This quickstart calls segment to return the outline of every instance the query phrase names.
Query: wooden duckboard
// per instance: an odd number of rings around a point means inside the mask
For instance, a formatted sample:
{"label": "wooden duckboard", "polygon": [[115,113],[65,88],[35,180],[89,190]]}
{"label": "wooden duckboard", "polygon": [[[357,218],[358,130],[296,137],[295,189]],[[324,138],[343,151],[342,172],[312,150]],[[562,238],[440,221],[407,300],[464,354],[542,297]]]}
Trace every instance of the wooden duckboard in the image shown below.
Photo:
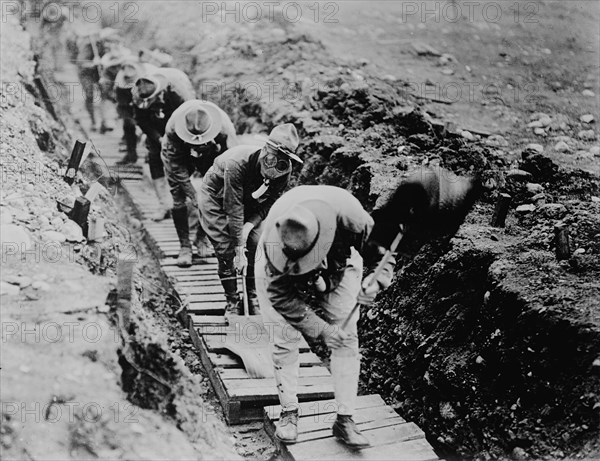
{"label": "wooden duckboard", "polygon": [[265,428],[278,447],[283,459],[296,461],[321,459],[332,460],[349,460],[353,459],[368,460],[429,461],[439,459],[425,438],[425,434],[415,424],[403,420],[390,406],[386,405],[379,395],[358,396],[354,420],[361,431],[370,442],[371,447],[358,451],[350,450],[333,436],[331,428],[336,418],[337,405],[335,400],[325,400],[300,403],[300,417],[298,427],[299,434],[297,444],[283,445],[274,435],[281,411],[280,405],[268,406],[264,408]]}

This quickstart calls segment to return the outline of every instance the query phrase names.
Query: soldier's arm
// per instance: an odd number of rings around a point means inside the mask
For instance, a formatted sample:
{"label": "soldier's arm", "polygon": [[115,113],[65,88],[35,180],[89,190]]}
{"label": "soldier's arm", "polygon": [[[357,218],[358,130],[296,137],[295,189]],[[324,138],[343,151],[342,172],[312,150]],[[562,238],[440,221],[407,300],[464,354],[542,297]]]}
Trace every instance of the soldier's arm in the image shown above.
{"label": "soldier's arm", "polygon": [[229,232],[237,247],[244,245],[242,234],[242,230],[244,222],[243,185],[243,172],[241,164],[235,161],[229,160],[225,166],[224,171],[224,180],[223,207],[228,218],[228,222]]}

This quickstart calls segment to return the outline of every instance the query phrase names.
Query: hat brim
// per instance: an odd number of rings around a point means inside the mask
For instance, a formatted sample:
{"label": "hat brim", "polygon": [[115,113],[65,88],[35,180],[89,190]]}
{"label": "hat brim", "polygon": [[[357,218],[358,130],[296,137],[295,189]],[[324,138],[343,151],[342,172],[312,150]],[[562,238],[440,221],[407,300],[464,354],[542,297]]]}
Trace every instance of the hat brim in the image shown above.
{"label": "hat brim", "polygon": [[[221,114],[218,108],[215,106],[202,101],[190,101],[191,104],[183,111],[177,115],[177,117],[174,121],[174,128],[178,137],[187,143],[195,145],[200,145],[211,141],[220,133],[222,126]],[[209,129],[202,134],[200,139],[188,130],[186,124],[186,114],[196,110],[201,110],[206,112],[210,118],[211,122]]]}
{"label": "hat brim", "polygon": [[323,200],[313,199],[296,203],[310,210],[316,217],[319,223],[319,233],[315,244],[311,250],[305,255],[298,259],[294,260],[287,257],[283,251],[283,243],[278,231],[277,226],[273,226],[265,237],[265,246],[264,250],[268,259],[275,269],[282,273],[292,275],[302,275],[314,270],[319,267],[321,263],[326,257],[333,244],[337,227],[337,214],[333,207]]}

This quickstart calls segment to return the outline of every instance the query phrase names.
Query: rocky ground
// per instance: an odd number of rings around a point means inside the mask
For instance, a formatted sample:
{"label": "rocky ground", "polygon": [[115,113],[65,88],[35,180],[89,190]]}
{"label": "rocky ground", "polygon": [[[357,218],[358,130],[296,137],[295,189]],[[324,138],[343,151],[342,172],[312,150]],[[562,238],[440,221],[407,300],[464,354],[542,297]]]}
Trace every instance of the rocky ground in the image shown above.
{"label": "rocky ground", "polygon": [[[122,222],[110,188],[100,186],[90,213],[103,223],[95,240],[83,238],[82,229],[63,212],[98,178],[98,166],[87,160],[71,187],[63,179],[74,136],[81,136],[76,123],[59,107],[46,104],[36,84],[30,37],[14,19],[2,17],[2,64],[1,141],[2,163],[1,204],[2,274],[0,283],[2,299],[2,414],[0,443],[3,459],[236,459],[231,439],[211,404],[203,399],[207,389],[200,377],[191,374],[177,350],[171,346],[167,327],[157,322],[148,308],[162,291],[151,278],[136,277],[136,294],[131,311],[131,329],[125,330],[107,299],[116,282],[116,263],[118,255],[139,256],[141,271],[145,266],[141,247]],[[60,212],[57,201],[66,207]]]}
{"label": "rocky ground", "polygon": [[[599,12],[580,3],[535,2],[538,20],[534,27],[509,15],[504,21],[427,22],[394,10],[394,2],[381,2],[372,8],[358,2],[339,3],[338,25],[306,20],[292,22],[278,10],[273,19],[252,23],[203,14],[202,5],[182,2],[141,7],[135,22],[118,24],[131,48],[156,46],[174,55],[176,65],[190,74],[199,94],[220,104],[234,119],[239,132],[265,132],[279,122],[293,122],[301,132],[304,166],[294,174],[295,184],[327,183],[349,188],[369,210],[409,171],[418,165],[443,166],[459,174],[479,174],[488,189],[455,238],[438,240],[405,257],[391,288],[362,316],[363,392],[378,392],[404,417],[420,425],[442,457],[449,459],[594,459],[600,457],[600,314],[597,301],[600,297],[600,187],[598,173],[598,71],[594,24]],[[535,92],[536,97],[499,99],[482,92],[450,104],[431,100],[444,98],[439,89],[451,83],[485,82],[489,79],[513,96],[516,89]],[[494,203],[501,192],[512,195],[511,210],[504,229],[489,226]],[[572,252],[568,258],[559,262],[554,255],[554,229],[557,224],[569,225]],[[555,30],[571,30],[566,38]]]}

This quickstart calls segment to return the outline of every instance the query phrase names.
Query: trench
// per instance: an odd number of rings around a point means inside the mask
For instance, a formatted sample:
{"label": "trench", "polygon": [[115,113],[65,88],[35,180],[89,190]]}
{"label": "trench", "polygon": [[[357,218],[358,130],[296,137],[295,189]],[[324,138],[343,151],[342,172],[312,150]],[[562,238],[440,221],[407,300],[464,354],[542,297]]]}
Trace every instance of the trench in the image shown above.
{"label": "trench", "polygon": [[[556,266],[548,254],[550,244],[535,242],[526,250],[521,242],[536,224],[525,221],[521,229],[512,228],[506,233],[490,230],[487,224],[495,195],[490,192],[485,195],[455,240],[430,243],[403,260],[393,285],[363,317],[361,325],[363,354],[362,393],[380,393],[403,417],[420,425],[439,454],[447,459],[495,459],[515,457],[525,449],[534,457],[577,454],[596,440],[595,431],[600,427],[597,400],[600,385],[598,373],[591,365],[600,349],[600,335],[597,324],[578,312],[590,307],[578,285],[590,287],[598,266],[582,257],[568,268]],[[257,102],[244,92],[224,97],[218,93],[202,93],[204,97],[218,101],[233,116],[237,129],[243,133],[267,131],[279,122],[293,122],[301,129],[304,169],[295,172],[293,184],[335,184],[350,189],[370,210],[385,190],[382,184],[420,164],[441,164],[458,173],[479,173],[498,188],[511,192],[520,204],[529,198],[522,184],[504,178],[509,165],[482,144],[469,144],[406,100],[398,86],[373,79],[370,89],[358,84],[344,85],[357,69],[349,66],[326,74],[339,84],[318,91],[299,108],[283,100]],[[165,350],[148,341],[147,332],[133,329],[132,360],[122,357],[123,385],[133,403],[169,414],[182,428],[190,416],[182,413],[183,406],[170,388],[189,377]],[[286,51],[272,53],[268,62],[252,51],[257,44],[234,33],[231,39],[238,53],[226,59],[210,55],[203,64],[218,70],[201,71],[199,62],[181,59],[180,64],[192,77],[198,89],[221,71],[225,80],[238,77],[222,70],[233,58],[260,63],[264,79],[277,72],[283,54],[288,53],[286,67],[293,66],[294,57],[313,53],[313,64],[320,68],[332,67],[320,43],[286,30],[285,40],[274,44],[257,40],[259,46],[284,46]],[[543,158],[521,160],[520,165],[540,182],[550,178],[551,194],[557,199],[567,193],[579,199],[598,192],[597,178],[583,172],[559,172]],[[181,357],[191,375],[203,374],[186,336],[171,315],[177,305],[163,299],[144,302],[142,307],[160,319],[171,334],[180,335],[173,342],[180,354],[184,343],[188,352]],[[534,286],[543,296],[530,296],[518,276],[544,281],[547,286],[565,279],[576,307],[556,301],[564,298],[558,291]],[[590,242],[598,231],[592,226],[577,228],[579,242]],[[546,273],[532,274],[531,265],[544,266]],[[152,260],[148,250],[140,240],[135,245]],[[182,50],[171,43],[170,51],[182,57]],[[326,349],[315,343],[316,350],[326,359]],[[551,227],[551,220],[545,220],[543,232]],[[262,454],[273,453],[268,443]],[[248,73],[258,73],[254,63]],[[530,260],[519,259],[524,252]],[[195,409],[191,399],[185,403]]]}

